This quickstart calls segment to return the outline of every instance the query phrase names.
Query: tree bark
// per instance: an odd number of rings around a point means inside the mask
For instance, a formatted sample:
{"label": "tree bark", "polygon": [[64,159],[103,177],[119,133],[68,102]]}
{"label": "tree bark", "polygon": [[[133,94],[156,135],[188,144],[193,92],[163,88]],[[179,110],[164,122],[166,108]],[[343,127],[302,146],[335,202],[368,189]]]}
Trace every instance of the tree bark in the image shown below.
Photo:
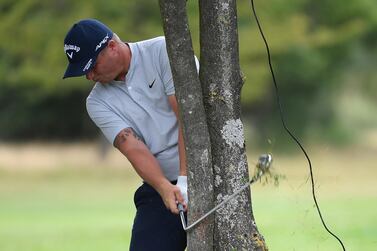
{"label": "tree bark", "polygon": [[[181,124],[183,128],[188,170],[188,193],[189,198],[188,213],[188,222],[189,224],[207,212],[214,206],[213,187],[213,178],[211,160],[211,149],[203,102],[201,86],[198,75],[194,59],[194,55],[186,11],[186,0],[160,0],[160,9],[163,20],[164,31],[166,38],[167,47],[180,113]],[[188,250],[199,251],[213,250],[213,215],[205,220],[196,227],[188,232]]]}
{"label": "tree bark", "polygon": [[[249,178],[244,136],[243,125],[240,119],[241,108],[240,101],[240,94],[243,83],[243,79],[240,71],[239,60],[237,23],[236,0],[200,0],[200,28],[201,64],[200,79],[203,91],[204,101],[212,148],[212,162],[214,174],[214,189],[216,205],[243,185]],[[215,213],[214,250],[267,250],[263,238],[258,232],[252,212],[250,190],[248,189]]]}

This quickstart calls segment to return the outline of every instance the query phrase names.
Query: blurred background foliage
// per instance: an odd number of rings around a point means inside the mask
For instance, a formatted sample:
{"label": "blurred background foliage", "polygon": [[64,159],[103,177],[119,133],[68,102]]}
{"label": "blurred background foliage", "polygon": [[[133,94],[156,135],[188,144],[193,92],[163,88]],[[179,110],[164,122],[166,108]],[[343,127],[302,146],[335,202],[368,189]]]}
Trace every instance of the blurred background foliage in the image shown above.
{"label": "blurred background foliage", "polygon": [[[265,0],[255,2],[258,14],[271,49],[273,64],[288,124],[300,138],[344,144],[356,140],[356,133],[377,127],[377,120],[375,114],[377,99],[377,74],[375,70],[377,63],[377,2],[373,0],[350,0],[346,2],[339,0]],[[82,0],[0,0],[0,31],[2,35],[0,42],[0,139],[7,141],[42,139],[65,140],[94,139],[99,133],[86,114],[85,99],[93,85],[83,78],[61,80],[67,63],[63,48],[64,36],[73,23],[83,18],[96,18],[104,22],[125,41],[138,41],[163,34],[158,1],[142,0],[127,1],[121,0],[94,0],[89,2]],[[238,1],[240,53],[240,62],[246,81],[242,91],[243,117],[247,127],[247,136],[265,143],[267,138],[281,145],[287,140],[281,140],[282,133],[275,97],[274,88],[268,66],[266,52],[252,13],[249,1]],[[198,2],[189,0],[187,6],[195,51],[199,56],[199,23]]]}
{"label": "blurred background foliage", "polygon": [[[102,144],[81,141],[98,139],[99,131],[90,120],[85,110],[85,100],[93,85],[84,78],[61,79],[68,63],[63,48],[64,36],[73,23],[84,18],[96,18],[107,24],[125,41],[138,41],[163,34],[158,1],[142,0],[15,0],[0,0],[0,244],[0,250],[92,250],[126,250],[134,217],[133,192],[141,182],[121,153],[109,150]],[[377,115],[377,0],[254,0],[259,18],[270,46],[273,64],[288,125],[309,149],[315,165],[316,187],[327,222],[332,230],[344,240],[348,250],[376,250],[376,184]],[[294,146],[283,131],[279,117],[274,89],[263,41],[260,35],[248,0],[238,0],[240,63],[246,81],[242,90],[242,113],[248,149],[253,155],[248,157],[251,168],[259,151],[280,145],[279,149],[267,149],[274,154],[276,172],[286,175],[278,189],[257,183],[253,188],[253,212],[271,250],[337,250],[337,244],[322,228],[312,202],[305,159],[300,155],[278,153]],[[195,52],[199,58],[199,22],[198,1],[188,0],[187,7]],[[290,224],[280,225],[282,217]],[[46,144],[50,139],[56,142]]]}

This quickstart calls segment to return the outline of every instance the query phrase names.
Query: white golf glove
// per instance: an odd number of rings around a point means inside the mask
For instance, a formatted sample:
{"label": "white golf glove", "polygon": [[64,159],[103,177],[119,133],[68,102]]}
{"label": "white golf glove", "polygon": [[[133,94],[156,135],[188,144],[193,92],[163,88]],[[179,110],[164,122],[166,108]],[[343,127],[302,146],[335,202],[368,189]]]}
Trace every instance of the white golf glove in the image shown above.
{"label": "white golf glove", "polygon": [[182,195],[186,204],[188,203],[187,185],[187,176],[178,176],[177,183],[176,185],[179,187]]}

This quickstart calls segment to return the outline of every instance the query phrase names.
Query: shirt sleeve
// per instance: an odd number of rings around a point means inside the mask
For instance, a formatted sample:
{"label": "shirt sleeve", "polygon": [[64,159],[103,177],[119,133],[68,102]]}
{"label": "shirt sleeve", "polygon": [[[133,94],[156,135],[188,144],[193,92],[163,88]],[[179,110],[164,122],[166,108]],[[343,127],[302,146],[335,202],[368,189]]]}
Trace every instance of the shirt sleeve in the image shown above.
{"label": "shirt sleeve", "polygon": [[110,143],[113,145],[116,137],[119,133],[119,132],[125,128],[132,127],[130,123],[123,118],[123,119],[113,111],[105,104],[93,98],[88,98],[86,104],[87,111],[91,119],[100,129]]}

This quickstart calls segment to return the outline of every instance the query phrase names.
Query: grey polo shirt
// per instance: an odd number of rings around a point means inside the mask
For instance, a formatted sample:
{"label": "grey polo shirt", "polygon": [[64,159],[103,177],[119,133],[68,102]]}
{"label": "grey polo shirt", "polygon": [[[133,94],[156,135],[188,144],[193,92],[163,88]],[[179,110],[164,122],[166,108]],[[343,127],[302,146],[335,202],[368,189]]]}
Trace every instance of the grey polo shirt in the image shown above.
{"label": "grey polo shirt", "polygon": [[118,133],[125,128],[131,127],[146,145],[157,159],[165,176],[170,180],[176,180],[179,173],[178,132],[178,123],[175,114],[168,101],[168,96],[175,93],[169,61],[168,59],[164,37],[158,37],[152,39],[128,44],[131,50],[132,54],[129,70],[124,81],[115,81],[103,84],[97,82],[88,97],[86,105],[88,113],[92,120],[101,130],[108,140],[113,144]]}

